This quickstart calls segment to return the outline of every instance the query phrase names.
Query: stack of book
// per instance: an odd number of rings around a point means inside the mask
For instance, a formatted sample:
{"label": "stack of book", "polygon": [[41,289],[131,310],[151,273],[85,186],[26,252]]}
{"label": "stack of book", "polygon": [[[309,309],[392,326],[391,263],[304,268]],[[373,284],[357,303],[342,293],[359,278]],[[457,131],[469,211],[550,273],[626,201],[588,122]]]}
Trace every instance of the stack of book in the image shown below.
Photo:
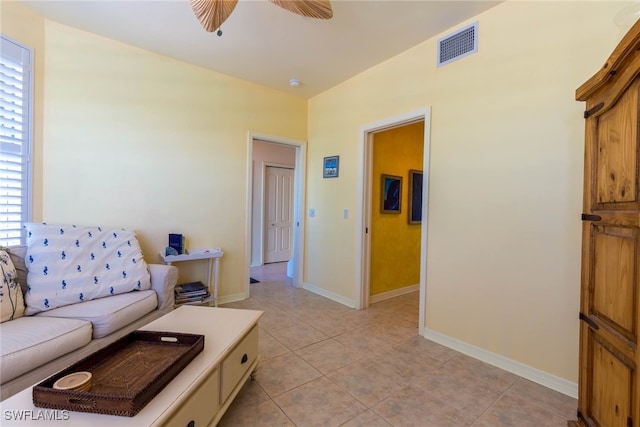
{"label": "stack of book", "polygon": [[200,302],[209,296],[208,288],[199,281],[183,284],[178,285],[174,288],[175,298],[175,303],[178,304]]}

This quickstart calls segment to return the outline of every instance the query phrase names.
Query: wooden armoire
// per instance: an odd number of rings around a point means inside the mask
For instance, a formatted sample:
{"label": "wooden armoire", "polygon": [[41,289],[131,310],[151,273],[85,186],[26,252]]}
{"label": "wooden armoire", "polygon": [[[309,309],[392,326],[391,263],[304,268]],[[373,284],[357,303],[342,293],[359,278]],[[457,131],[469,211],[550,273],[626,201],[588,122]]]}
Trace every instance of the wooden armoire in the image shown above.
{"label": "wooden armoire", "polygon": [[580,319],[579,394],[577,421],[570,421],[568,426],[611,427],[640,427],[640,271],[640,19],[624,37],[611,54],[603,67],[576,91],[576,99],[586,102],[585,152],[584,175]]}

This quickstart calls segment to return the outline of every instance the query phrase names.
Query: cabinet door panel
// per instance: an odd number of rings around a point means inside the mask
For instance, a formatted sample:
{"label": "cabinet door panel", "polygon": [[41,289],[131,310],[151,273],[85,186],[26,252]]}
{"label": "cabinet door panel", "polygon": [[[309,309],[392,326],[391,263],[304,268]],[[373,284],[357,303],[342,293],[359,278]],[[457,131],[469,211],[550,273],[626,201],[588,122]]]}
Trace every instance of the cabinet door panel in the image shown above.
{"label": "cabinet door panel", "polygon": [[638,120],[637,116],[638,106],[638,80],[625,92],[616,104],[596,118],[595,147],[594,163],[595,183],[595,203],[597,209],[620,209],[639,208],[638,179]]}
{"label": "cabinet door panel", "polygon": [[606,226],[593,226],[590,262],[593,269],[589,286],[591,290],[591,297],[589,314],[597,316],[608,325],[633,342],[637,342],[638,284],[637,268],[640,243],[639,238],[640,234],[638,229]]}
{"label": "cabinet door panel", "polygon": [[224,403],[250,367],[253,362],[258,357],[258,349],[259,331],[256,325],[253,328],[233,350],[229,354],[222,362],[220,402],[222,404]]}
{"label": "cabinet door panel", "polygon": [[592,384],[592,393],[590,401],[590,411],[589,418],[599,426],[622,427],[628,427],[628,421],[632,415],[631,410],[632,400],[634,393],[632,379],[635,372],[619,357],[619,353],[614,350],[603,341],[597,338],[596,334],[591,334],[592,344],[592,371],[590,377]]}

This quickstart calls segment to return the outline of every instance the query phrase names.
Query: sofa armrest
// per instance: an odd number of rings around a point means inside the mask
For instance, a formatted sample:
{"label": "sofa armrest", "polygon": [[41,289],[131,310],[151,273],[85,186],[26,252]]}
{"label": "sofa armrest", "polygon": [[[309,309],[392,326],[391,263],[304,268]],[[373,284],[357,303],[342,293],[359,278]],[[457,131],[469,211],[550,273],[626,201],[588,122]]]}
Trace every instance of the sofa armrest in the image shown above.
{"label": "sofa armrest", "polygon": [[175,301],[174,296],[174,289],[177,283],[178,275],[178,270],[175,266],[160,264],[148,264],[148,266],[151,278],[151,289],[156,291],[158,299],[158,310],[163,310],[173,306]]}

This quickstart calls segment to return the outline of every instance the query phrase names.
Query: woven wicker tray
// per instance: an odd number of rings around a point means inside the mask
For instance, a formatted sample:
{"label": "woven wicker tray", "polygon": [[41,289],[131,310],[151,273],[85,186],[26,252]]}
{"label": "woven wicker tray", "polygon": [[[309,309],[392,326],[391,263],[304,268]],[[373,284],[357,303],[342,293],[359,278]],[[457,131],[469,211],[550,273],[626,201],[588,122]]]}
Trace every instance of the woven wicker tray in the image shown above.
{"label": "woven wicker tray", "polygon": [[[124,416],[134,416],[148,403],[185,367],[204,349],[204,336],[171,332],[135,331],[54,375],[33,387],[33,402],[36,407]],[[92,388],[87,392],[54,389],[53,384],[60,378],[76,371],[88,371],[92,373]]]}

